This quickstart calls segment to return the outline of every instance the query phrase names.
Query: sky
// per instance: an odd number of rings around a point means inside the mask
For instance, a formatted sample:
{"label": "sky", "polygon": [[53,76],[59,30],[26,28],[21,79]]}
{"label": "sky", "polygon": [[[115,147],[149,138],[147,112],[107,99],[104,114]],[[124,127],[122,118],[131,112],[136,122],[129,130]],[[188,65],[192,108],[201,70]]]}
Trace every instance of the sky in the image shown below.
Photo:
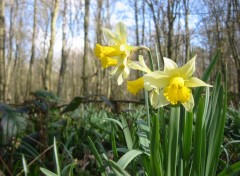
{"label": "sky", "polygon": [[[111,26],[115,26],[116,23],[120,21],[124,22],[127,27],[128,31],[129,40],[127,41],[131,44],[135,44],[135,26],[134,11],[130,4],[129,0],[110,0],[110,22]],[[77,12],[81,16],[80,21],[74,22],[75,27],[73,31],[73,38],[71,35],[70,28],[68,28],[68,37],[69,41],[68,45],[73,49],[82,50],[84,45],[83,17],[84,11],[84,3],[81,9],[76,8],[73,3],[79,3],[79,0],[69,0],[72,4],[71,9],[72,15],[72,19]],[[26,31],[27,31],[26,35],[31,38],[32,28],[33,0],[27,0],[25,4],[20,4],[20,9],[26,23]],[[95,37],[95,20],[97,4],[97,0],[91,0],[90,9],[90,15],[89,39],[91,47],[94,47]],[[54,49],[54,57],[59,58],[61,53],[62,43],[62,26],[60,15],[57,22],[56,39]],[[38,31],[37,40],[36,44],[39,51],[41,51],[44,44],[45,32],[44,34],[45,29],[41,27],[38,27]],[[191,11],[189,16],[190,24],[189,22],[190,28],[194,30],[199,23],[199,20],[195,14],[194,16],[195,11]],[[146,30],[150,29],[147,25],[151,24],[151,28],[154,29],[154,25],[152,20],[150,24],[147,19],[146,19]],[[198,43],[198,38],[193,35],[191,41],[196,44]],[[182,26],[184,26],[184,21],[185,20],[181,19]],[[103,9],[103,14],[107,15],[106,14],[105,9]],[[8,12],[7,15],[9,18],[9,9],[5,12]],[[47,36],[47,42],[50,38],[50,35]],[[193,5],[199,5],[199,3],[194,3]],[[152,18],[150,16],[146,16],[146,18]],[[31,44],[25,44],[28,45],[29,49]],[[10,20],[6,20],[8,24]],[[62,9],[61,8],[59,12],[60,14]],[[44,20],[39,18],[38,20]],[[195,7],[192,8],[196,9]],[[70,18],[70,16],[67,17]]]}

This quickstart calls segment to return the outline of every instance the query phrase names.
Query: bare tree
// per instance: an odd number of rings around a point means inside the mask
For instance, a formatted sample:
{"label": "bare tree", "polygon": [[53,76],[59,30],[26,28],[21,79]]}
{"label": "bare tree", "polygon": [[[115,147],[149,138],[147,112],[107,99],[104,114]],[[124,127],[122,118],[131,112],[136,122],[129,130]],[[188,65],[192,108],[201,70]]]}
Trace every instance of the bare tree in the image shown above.
{"label": "bare tree", "polygon": [[44,85],[45,89],[47,89],[51,90],[51,83],[52,69],[53,51],[55,41],[56,29],[56,24],[58,13],[59,4],[59,0],[55,0],[54,3],[54,8],[52,13],[51,28],[51,33],[50,44],[47,56],[45,60],[45,68],[44,81]]}
{"label": "bare tree", "polygon": [[163,65],[163,58],[162,49],[160,41],[161,36],[160,32],[159,25],[156,14],[155,13],[154,5],[152,0],[146,0],[147,4],[148,4],[152,14],[155,27],[156,35],[157,48],[159,49],[160,59],[160,65]]}
{"label": "bare tree", "polygon": [[58,91],[57,93],[59,97],[62,97],[63,95],[63,90],[65,83],[66,72],[67,62],[67,57],[68,55],[66,49],[67,41],[66,37],[67,33],[67,0],[64,0],[64,5],[63,16],[62,33],[62,54],[61,58],[62,58],[61,62],[61,66],[59,76],[58,87]]}
{"label": "bare tree", "polygon": [[139,11],[138,7],[138,3],[139,1],[138,0],[134,0],[134,13],[135,23],[136,27],[135,27],[136,41],[136,46],[139,46],[140,45],[139,36],[139,30],[138,15],[138,11]]}
{"label": "bare tree", "polygon": [[11,67],[13,59],[12,55],[13,49],[13,45],[14,29],[14,7],[13,0],[11,0],[10,3],[10,21],[9,38],[9,49],[8,56],[8,60],[6,64],[5,73],[6,73],[5,78],[6,76],[6,80],[5,84],[6,84],[5,94],[8,100],[9,99],[10,101],[11,97],[10,91],[9,89],[9,85],[11,78],[10,71],[11,73]]}
{"label": "bare tree", "polygon": [[174,29],[174,22],[176,18],[177,14],[176,12],[179,7],[180,1],[178,0],[168,0],[167,7],[167,15],[168,23],[167,40],[167,57],[172,58],[173,50],[173,45]]}
{"label": "bare tree", "polygon": [[27,78],[26,91],[25,98],[28,98],[29,92],[31,92],[32,88],[33,67],[35,58],[35,48],[36,32],[37,32],[36,29],[37,29],[36,27],[37,11],[37,0],[34,0],[34,7],[33,24],[33,28],[32,39],[31,56],[30,60],[28,73]]}
{"label": "bare tree", "polygon": [[[97,24],[96,29],[96,39],[98,44],[102,44],[102,37],[103,39],[102,34],[102,12],[103,0],[98,0],[97,4],[97,8],[96,23]],[[96,93],[97,95],[99,94],[100,96],[102,89],[102,76],[101,67],[97,67],[98,70],[97,73],[96,89]]]}
{"label": "bare tree", "polygon": [[84,46],[83,63],[82,77],[83,85],[83,95],[87,95],[88,90],[87,83],[87,76],[86,72],[87,68],[87,61],[89,52],[88,49],[89,51],[88,37],[89,21],[89,14],[90,4],[90,0],[85,0],[85,8],[84,25]]}
{"label": "bare tree", "polygon": [[103,0],[98,0],[97,3],[97,9],[96,24],[97,24],[96,29],[96,33],[97,43],[101,44],[102,42],[102,12]]}
{"label": "bare tree", "polygon": [[190,59],[190,38],[189,23],[188,25],[189,21],[189,0],[183,0],[184,9],[185,15],[185,55],[186,61]]}
{"label": "bare tree", "polygon": [[[238,47],[239,46],[236,41],[238,41],[236,34],[236,23],[239,23],[238,25],[238,27],[240,23],[237,17],[233,15],[240,15],[238,14],[234,14],[234,10],[233,9],[237,7],[236,1],[232,0],[229,0],[228,2],[227,17],[225,22],[227,30],[229,46],[232,54],[233,60],[234,60],[237,71],[237,75],[238,91],[239,94],[240,90],[240,59]],[[239,13],[238,11],[237,13]]]}
{"label": "bare tree", "polygon": [[145,45],[144,44],[145,40],[144,42],[145,34],[145,0],[142,0],[142,34],[141,45]]}
{"label": "bare tree", "polygon": [[0,101],[3,102],[5,101],[5,16],[4,11],[5,9],[4,0],[0,0]]}

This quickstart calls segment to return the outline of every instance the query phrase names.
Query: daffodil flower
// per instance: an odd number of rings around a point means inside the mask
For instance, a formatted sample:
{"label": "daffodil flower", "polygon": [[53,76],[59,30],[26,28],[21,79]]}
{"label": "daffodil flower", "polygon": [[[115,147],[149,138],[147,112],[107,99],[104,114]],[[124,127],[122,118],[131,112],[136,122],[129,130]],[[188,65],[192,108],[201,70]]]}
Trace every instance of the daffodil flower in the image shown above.
{"label": "daffodil flower", "polygon": [[95,51],[95,56],[100,59],[102,67],[105,68],[112,67],[116,67],[112,70],[111,75],[118,75],[118,85],[122,84],[124,79],[128,77],[130,72],[129,63],[131,63],[129,56],[134,47],[127,44],[127,33],[126,26],[121,22],[120,22],[116,24],[116,31],[114,32],[110,31],[109,29],[103,28],[103,32],[106,39],[109,45],[110,46],[103,46],[99,44],[96,44]]}
{"label": "daffodil flower", "polygon": [[[144,81],[143,77],[141,77],[136,80],[131,81],[127,81],[127,88],[129,92],[135,95],[142,89],[144,88]],[[152,72],[147,66],[145,63],[142,55],[139,55],[139,61],[133,61],[128,65],[133,69],[135,69],[141,71],[145,73],[152,73]]]}
{"label": "daffodil flower", "polygon": [[163,107],[169,104],[176,105],[177,103],[181,103],[187,111],[192,111],[194,105],[194,101],[191,88],[195,87],[208,86],[210,87],[212,85],[207,84],[201,80],[193,76],[195,69],[195,64],[196,56],[189,60],[183,67],[178,67],[176,63],[172,60],[168,58],[164,58],[164,71],[157,71],[143,75],[144,83],[144,88],[149,91],[151,91],[150,95],[150,99],[151,105],[155,108]]}

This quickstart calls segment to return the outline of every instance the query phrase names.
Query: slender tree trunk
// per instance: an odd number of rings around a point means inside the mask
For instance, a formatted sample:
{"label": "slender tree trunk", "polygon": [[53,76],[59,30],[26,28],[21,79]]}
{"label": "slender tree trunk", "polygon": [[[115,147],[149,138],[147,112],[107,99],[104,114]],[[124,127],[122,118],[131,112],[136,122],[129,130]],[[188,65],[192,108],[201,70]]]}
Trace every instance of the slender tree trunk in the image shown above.
{"label": "slender tree trunk", "polygon": [[5,10],[4,0],[0,0],[0,102],[4,102],[5,100],[5,68],[5,36],[5,19],[4,8]]}
{"label": "slender tree trunk", "polygon": [[[102,44],[102,27],[101,23],[102,19],[102,6],[103,2],[102,0],[98,0],[97,5],[97,12],[96,25],[97,23],[96,30],[96,34],[97,42],[98,44]],[[101,68],[97,67],[98,70],[97,73],[96,89],[96,93],[97,95],[101,95],[102,91],[102,82],[103,78]]]}
{"label": "slender tree trunk", "polygon": [[139,46],[140,45],[139,38],[139,31],[138,27],[139,29],[138,20],[138,0],[134,0],[134,13],[135,23],[136,29],[135,27],[136,41],[136,46]]}
{"label": "slender tree trunk", "polygon": [[13,75],[12,73],[14,80],[13,78],[14,85],[15,83],[14,92],[14,102],[17,103],[19,102],[20,89],[20,85],[18,77],[19,75],[19,70],[20,56],[19,58],[20,47],[18,42],[16,42],[15,58],[13,69],[14,70]]}
{"label": "slender tree trunk", "polygon": [[168,40],[167,45],[167,57],[171,58],[172,60],[173,58],[172,59],[173,48],[173,41],[172,43],[173,37],[173,29],[174,19],[172,11],[172,6],[171,8],[173,1],[168,0],[167,10],[168,22],[168,38],[167,42]]}
{"label": "slender tree trunk", "polygon": [[87,63],[89,51],[87,50],[89,50],[88,37],[89,21],[89,14],[90,4],[90,0],[85,0],[85,8],[84,25],[84,47],[83,64],[82,76],[83,86],[83,94],[84,96],[88,94],[87,76],[86,69],[87,71]]}
{"label": "slender tree trunk", "polygon": [[145,2],[146,1],[142,0],[142,34],[141,45],[144,45],[145,39],[144,41],[145,35]]}
{"label": "slender tree trunk", "polygon": [[71,95],[73,98],[76,92],[76,82],[75,67],[75,59],[76,58],[72,57],[72,64],[71,62],[72,67],[71,71],[72,83],[72,87],[71,85],[72,89],[72,93]]}
{"label": "slender tree trunk", "polygon": [[11,100],[11,96],[9,88],[9,86],[11,78],[11,68],[13,60],[12,54],[13,50],[13,35],[14,37],[13,31],[14,27],[13,24],[14,26],[13,20],[14,22],[14,17],[13,17],[14,12],[13,7],[14,7],[13,2],[12,0],[10,2],[11,7],[10,10],[10,23],[9,40],[9,49],[8,60],[5,73],[6,73],[5,78],[6,76],[6,87],[5,94],[8,100]]}
{"label": "slender tree trunk", "polygon": [[52,13],[51,28],[51,33],[50,44],[47,56],[45,60],[45,66],[44,83],[44,88],[48,90],[51,90],[51,84],[52,68],[53,52],[54,52],[53,47],[54,49],[55,37],[56,33],[55,30],[56,24],[58,13],[59,4],[59,0],[55,0],[54,3],[54,8]]}
{"label": "slender tree trunk", "polygon": [[34,8],[33,25],[32,42],[31,52],[31,56],[30,60],[28,73],[27,78],[26,91],[25,98],[27,99],[29,95],[29,94],[32,90],[32,85],[33,69],[35,57],[35,48],[36,32],[37,32],[36,30],[36,26],[37,10],[37,0],[34,0]]}
{"label": "slender tree trunk", "polygon": [[97,35],[96,38],[97,36],[97,43],[102,44],[102,22],[101,24],[102,16],[102,8],[103,0],[98,0],[97,3],[97,16],[96,21],[97,27],[96,31]]}
{"label": "slender tree trunk", "polygon": [[62,32],[63,30],[62,36],[63,34],[62,41],[62,58],[60,71],[59,78],[58,87],[58,91],[57,93],[59,97],[63,97],[63,90],[65,83],[66,72],[67,62],[67,54],[66,47],[67,41],[66,37],[67,31],[67,0],[64,0],[64,6],[63,17]]}
{"label": "slender tree trunk", "polygon": [[109,0],[106,0],[106,8],[107,14],[106,23],[106,27],[110,27],[110,4]]}
{"label": "slender tree trunk", "polygon": [[161,37],[159,28],[157,18],[155,14],[154,6],[153,5],[151,1],[147,0],[146,1],[148,4],[152,13],[154,23],[156,32],[156,36],[157,48],[159,49],[160,59],[160,65],[163,66],[163,56],[161,46],[160,39]]}
{"label": "slender tree trunk", "polygon": [[[229,45],[232,52],[231,51],[234,61],[235,61],[235,65],[237,70],[237,77],[238,89],[238,93],[240,93],[240,58],[238,52],[237,45],[235,41],[235,30],[236,32],[235,25],[235,21],[229,19],[234,19],[231,17],[231,13],[232,9],[231,6],[233,6],[233,5],[232,1],[229,1],[228,4],[228,10],[227,15],[226,22],[225,22],[227,30],[228,38]],[[240,99],[240,94],[239,97]]]}
{"label": "slender tree trunk", "polygon": [[183,0],[185,13],[185,32],[186,30],[185,39],[185,60],[186,58],[185,62],[189,60],[190,58],[190,35],[188,21],[189,23],[188,17],[189,19],[189,0]]}

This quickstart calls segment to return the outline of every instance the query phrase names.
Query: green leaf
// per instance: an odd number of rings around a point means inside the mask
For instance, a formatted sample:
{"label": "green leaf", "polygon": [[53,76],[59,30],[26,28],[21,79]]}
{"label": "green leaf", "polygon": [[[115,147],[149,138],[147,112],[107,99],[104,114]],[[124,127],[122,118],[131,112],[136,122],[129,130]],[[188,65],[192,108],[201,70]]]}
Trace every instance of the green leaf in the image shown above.
{"label": "green leaf", "polygon": [[74,176],[74,168],[77,164],[74,160],[73,162],[69,164],[63,168],[62,175],[65,175],[63,176],[67,175],[67,170],[68,172],[68,176]]}
{"label": "green leaf", "polygon": [[[220,51],[218,49],[217,51],[213,57],[208,67],[205,71],[202,78],[203,81],[206,82],[208,81],[214,68],[216,65],[220,55]],[[198,87],[200,88],[196,88],[196,90],[194,94],[195,104],[195,108],[198,105],[199,99],[201,96],[202,90],[203,92],[204,87]]]}
{"label": "green leaf", "polygon": [[158,116],[154,115],[152,118],[151,138],[150,143],[150,159],[152,168],[151,169],[152,174],[150,175],[159,176],[163,175],[162,172],[162,164],[160,156],[160,142],[159,125],[159,121]]}
{"label": "green leaf", "polygon": [[58,153],[56,141],[56,139],[54,136],[54,151],[55,161],[57,169],[57,172],[58,176],[61,176],[61,171],[59,162]]}
{"label": "green leaf", "polygon": [[123,126],[121,122],[115,119],[109,118],[103,118],[100,120],[104,120],[113,122],[120,126],[121,129],[123,129]]}
{"label": "green leaf", "polygon": [[[97,164],[98,168],[103,168],[104,167],[103,162],[94,144],[90,137],[88,136],[87,140],[88,140],[91,150],[93,153],[95,157]],[[102,176],[106,176],[106,173],[104,172],[101,173]]]}
{"label": "green leaf", "polygon": [[183,136],[183,151],[184,167],[185,168],[184,171],[185,174],[183,175],[187,175],[187,172],[188,174],[190,169],[190,165],[191,159],[190,161],[191,151],[192,143],[193,127],[193,113],[192,113],[185,111],[184,123]]}
{"label": "green leaf", "polygon": [[193,175],[203,175],[202,171],[203,173],[202,167],[203,169],[202,162],[202,158],[203,158],[202,154],[204,149],[204,145],[203,142],[206,134],[204,133],[206,132],[205,127],[203,124],[204,119],[203,115],[204,111],[204,100],[202,97],[199,102],[198,110],[197,113],[196,118],[195,135],[194,139],[193,162]]}
{"label": "green leaf", "polygon": [[118,158],[118,154],[116,145],[115,134],[115,130],[116,129],[112,128],[111,137],[112,150],[113,150],[114,159],[117,159]]}
{"label": "green leaf", "polygon": [[60,176],[44,168],[40,168],[41,172],[42,172],[47,176]]}
{"label": "green leaf", "polygon": [[107,97],[103,96],[98,96],[102,99],[103,103],[104,101],[106,105],[113,110],[116,111],[113,104]]}
{"label": "green leaf", "polygon": [[126,120],[122,115],[121,118],[123,129],[124,134],[128,149],[131,150],[132,150],[133,146],[133,143],[130,131],[128,125],[127,121]]}
{"label": "green leaf", "polygon": [[23,154],[22,155],[22,159],[23,167],[25,175],[26,176],[27,176],[28,172],[29,172],[28,169],[27,163]]}
{"label": "green leaf", "polygon": [[109,164],[112,168],[116,174],[118,176],[130,176],[130,174],[128,173],[115,162],[111,160],[108,161]]}
{"label": "green leaf", "polygon": [[125,169],[128,164],[136,157],[139,155],[144,153],[143,151],[137,150],[130,150],[130,151],[124,154],[117,162],[118,166],[124,169]]}
{"label": "green leaf", "polygon": [[177,161],[179,148],[178,145],[179,128],[180,112],[180,107],[178,106],[176,107],[171,107],[170,119],[169,124],[169,133],[168,150],[168,156],[167,160],[168,162],[167,171],[167,175],[170,176],[174,176],[176,175]]}
{"label": "green leaf", "polygon": [[210,116],[208,122],[208,132],[207,136],[208,142],[208,147],[207,145],[208,150],[207,157],[205,162],[206,164],[206,168],[205,175],[212,175],[216,174],[217,170],[217,167],[219,159],[220,154],[222,150],[221,146],[223,141],[223,137],[225,124],[227,105],[227,92],[225,91],[224,93],[223,88],[221,84],[221,74],[219,74],[217,78],[217,81],[214,87],[213,93],[210,104],[209,110],[211,111]]}
{"label": "green leaf", "polygon": [[81,102],[82,102],[82,98],[80,97],[76,97],[62,110],[61,114],[63,114],[67,112],[73,111],[78,108]]}
{"label": "green leaf", "polygon": [[238,162],[237,162],[232,165],[227,167],[221,172],[216,176],[229,176],[240,172],[240,161]]}

